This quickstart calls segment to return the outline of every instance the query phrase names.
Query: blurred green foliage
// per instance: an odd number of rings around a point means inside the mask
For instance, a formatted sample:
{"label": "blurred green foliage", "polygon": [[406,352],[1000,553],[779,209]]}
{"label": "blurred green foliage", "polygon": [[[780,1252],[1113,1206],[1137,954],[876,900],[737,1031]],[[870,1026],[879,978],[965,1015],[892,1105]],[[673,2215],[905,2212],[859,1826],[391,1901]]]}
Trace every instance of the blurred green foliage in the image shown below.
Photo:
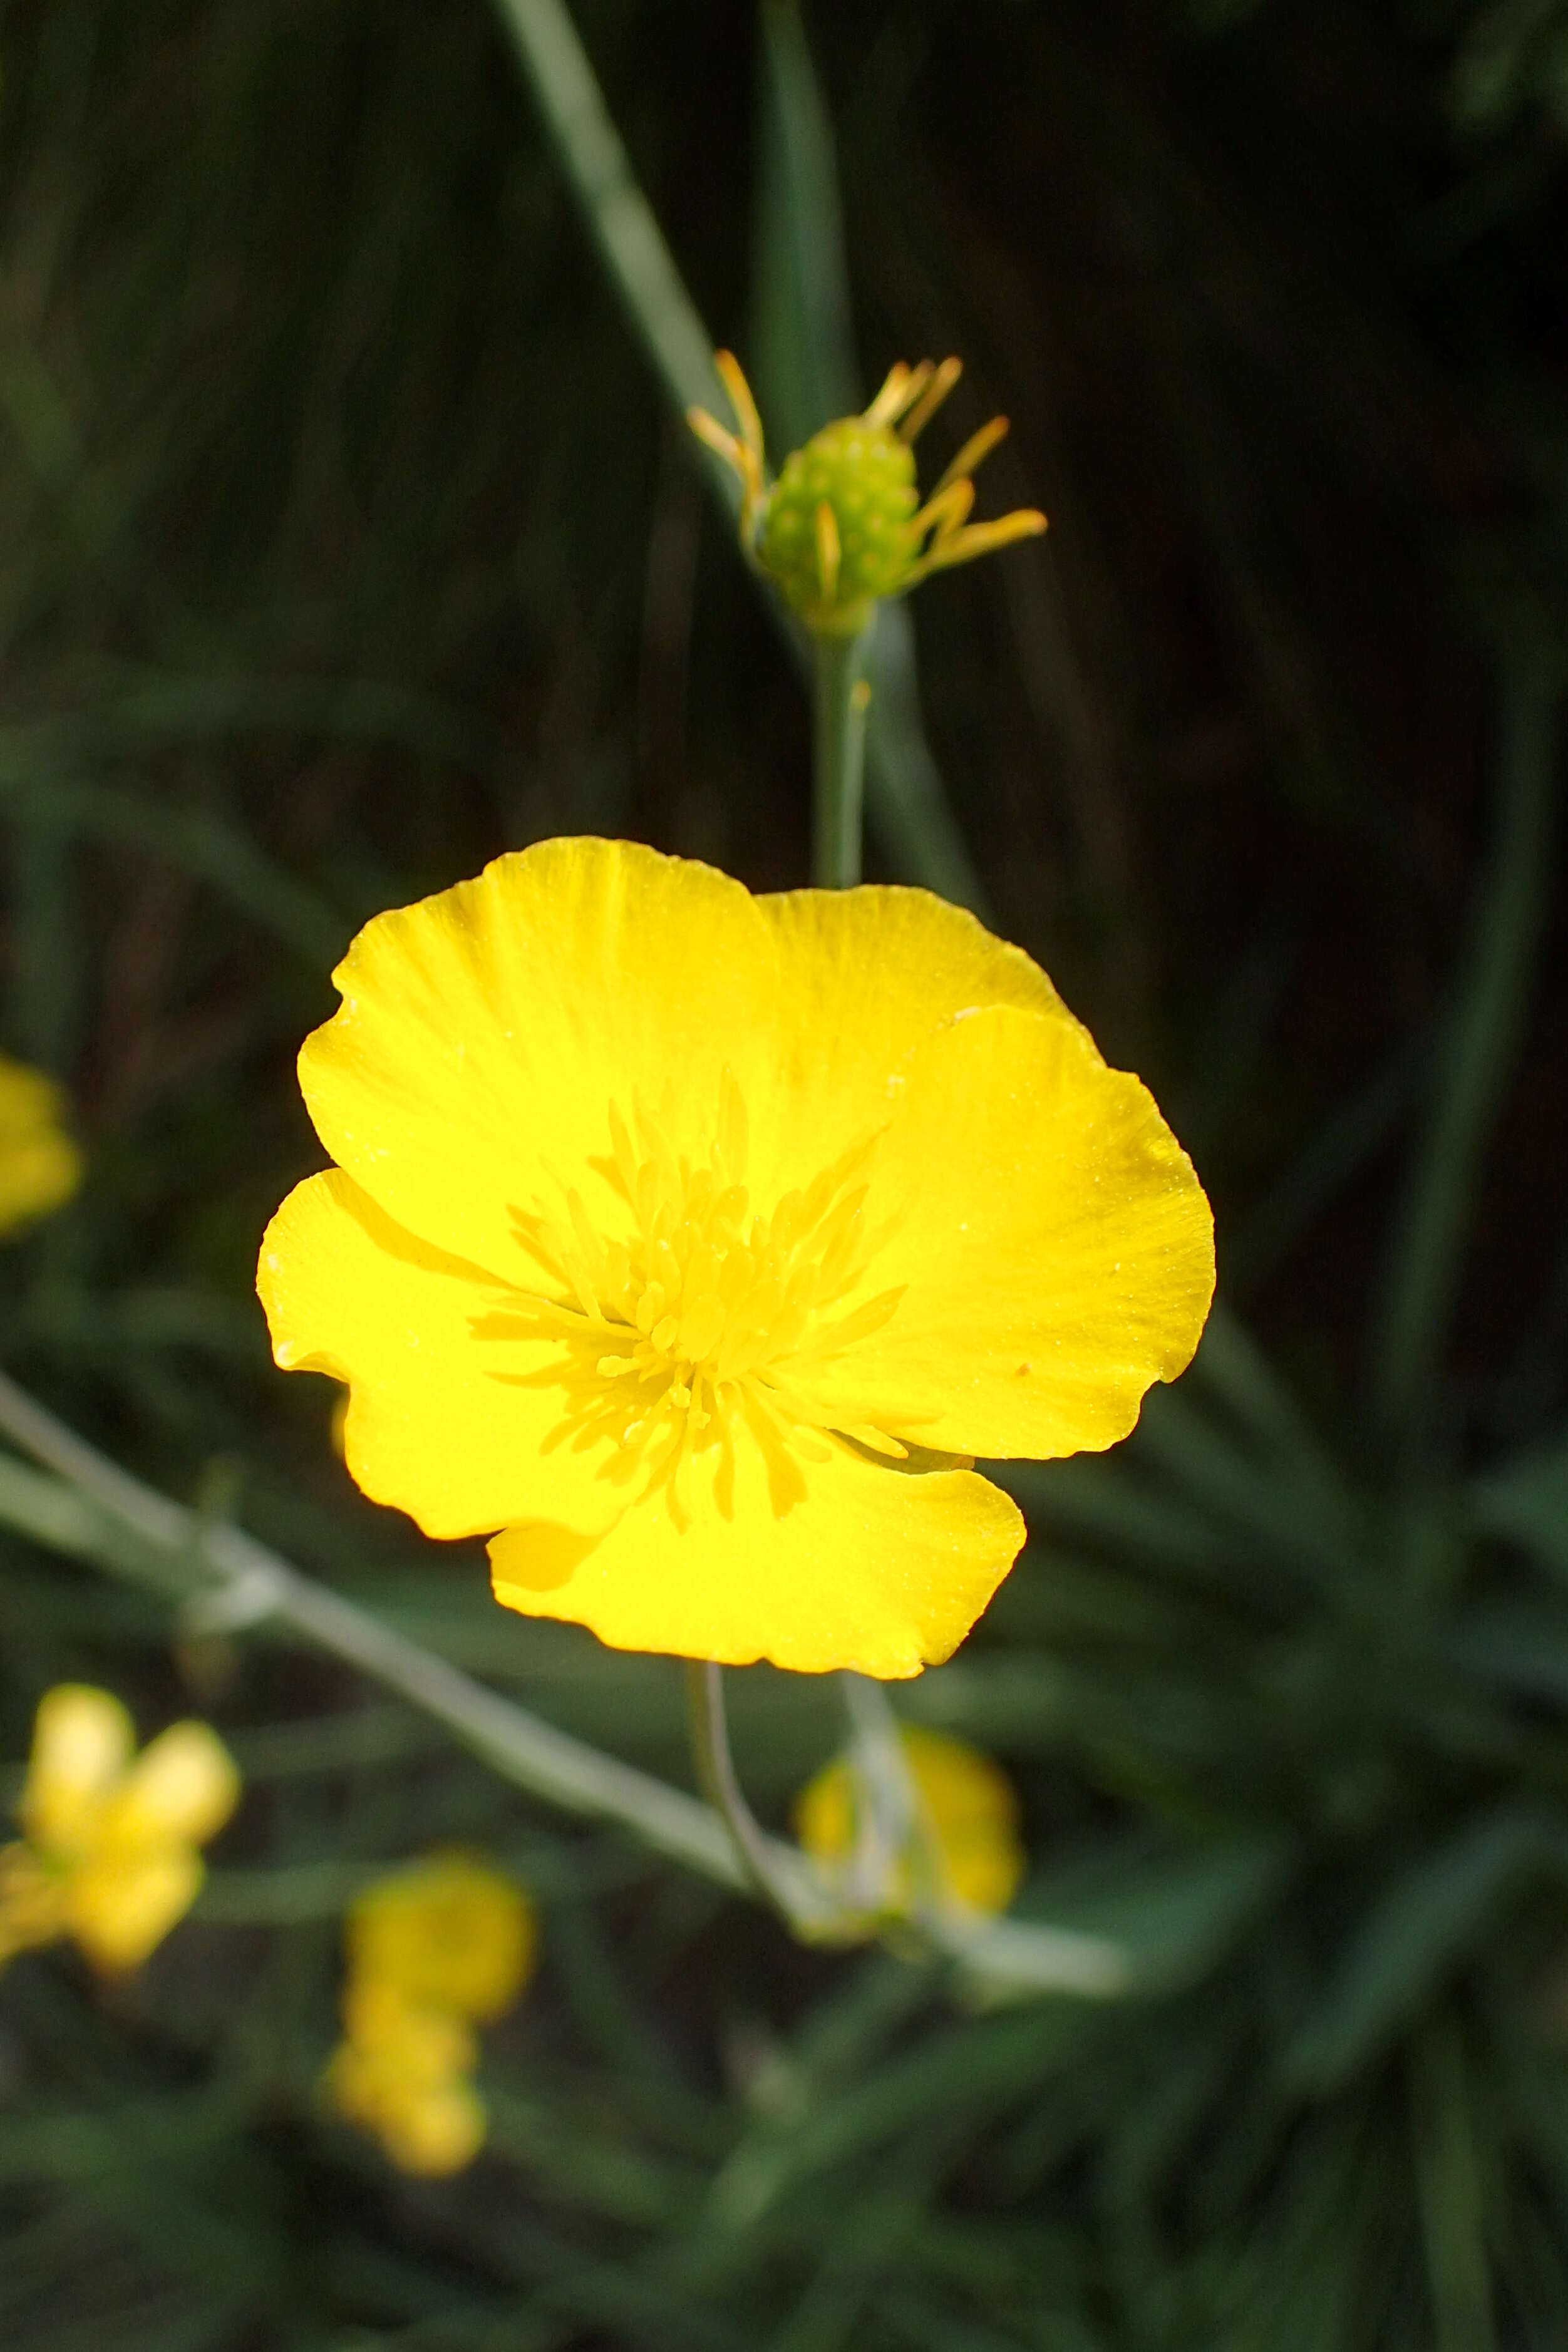
{"label": "blurred green foliage", "polygon": [[[991,492],[1051,512],[1050,539],[925,591],[916,619],[929,739],[997,923],[1042,958],[1112,1055],[1147,1073],[1215,1194],[1229,1311],[1118,1455],[1017,1474],[1032,1543],[973,1641],[897,1701],[1002,1756],[1024,1793],[1035,1870],[1020,1909],[1126,1942],[1134,1998],[964,2011],[931,1969],[798,1950],[749,1907],[524,1802],[410,1713],[280,1644],[181,1638],[164,1607],[14,1538],[0,1551],[1,1752],[19,1762],[38,1693],[68,1675],[123,1691],[146,1730],[196,1707],[224,1728],[250,1790],[198,1910],[137,1982],[105,1991],[60,1954],[23,1958],[0,1979],[0,2333],[23,2352],[589,2352],[641,2346],[837,2352],[1558,2352],[1568,2336],[1568,1261],[1563,1235],[1564,941],[1551,887],[1568,531],[1563,8],[1531,5],[867,0],[809,13],[597,0],[575,12],[634,157],[706,319],[752,365],[783,447],[901,355],[965,353],[952,442],[998,406],[1016,420]],[[433,1549],[353,1496],[326,1447],[327,1388],[271,1373],[249,1278],[263,1218],[315,1154],[289,1066],[354,923],[551,831],[626,831],[779,887],[806,871],[805,703],[595,265],[495,18],[474,0],[8,0],[0,12],[0,802],[6,878],[2,1043],[69,1081],[91,1163],[80,1202],[0,1262],[6,1367],[141,1474],[249,1524],[316,1573],[567,1727],[681,1778],[679,1670],[494,1611],[477,1553]],[[455,1837],[489,1848],[534,1888],[545,1914],[544,1976],[488,2051],[493,2149],[455,2185],[411,2185],[318,2111],[343,1902],[383,1864]],[[840,1735],[831,1691],[760,1672],[731,1677],[746,1782],[773,1817]],[[883,803],[878,871],[926,872],[921,793]]]}

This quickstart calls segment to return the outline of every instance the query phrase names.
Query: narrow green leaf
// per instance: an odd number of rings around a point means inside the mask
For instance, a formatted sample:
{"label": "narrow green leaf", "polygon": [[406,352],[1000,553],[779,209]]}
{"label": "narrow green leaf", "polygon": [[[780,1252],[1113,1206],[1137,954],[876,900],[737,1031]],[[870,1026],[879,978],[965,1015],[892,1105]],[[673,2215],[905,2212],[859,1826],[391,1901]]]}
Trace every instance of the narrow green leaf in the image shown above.
{"label": "narrow green leaf", "polygon": [[1492,1812],[1394,1878],[1373,1906],[1345,1949],[1316,2010],[1280,2059],[1280,2079],[1288,2087],[1317,2095],[1326,2095],[1369,2063],[1423,2005],[1445,1977],[1464,1962],[1484,1934],[1496,1927],[1500,1908],[1521,1883],[1535,1873],[1568,1877],[1568,1830],[1552,1814],[1520,1807]]}
{"label": "narrow green leaf", "polygon": [[1453,2018],[1435,2019],[1414,2042],[1409,2063],[1410,2128],[1436,2331],[1436,2352],[1494,2352],[1498,2340],[1484,2225],[1485,2200],[1475,2138],[1476,2119],[1468,2081],[1464,2050]]}
{"label": "narrow green leaf", "polygon": [[857,408],[862,397],[855,352],[849,289],[832,130],[808,49],[796,0],[763,0],[760,14],[757,113],[758,161],[754,209],[750,352],[753,384],[773,446],[781,452],[798,446],[823,425]]}
{"label": "narrow green leaf", "polygon": [[1103,1845],[1031,1877],[1015,1906],[1017,1917],[1048,1919],[1053,1926],[1105,1937],[1123,1949],[1133,1991],[1145,1995],[1167,1992],[1203,1978],[1284,1885],[1293,1864],[1293,1848],[1285,1837],[1258,1837],[1183,1851],[1159,1850],[1140,1838]]}
{"label": "narrow green leaf", "polygon": [[1568,1577],[1568,1435],[1546,1447],[1533,1450],[1473,1485],[1469,1496],[1472,1521],[1479,1532],[1516,1542],[1553,1571]]}

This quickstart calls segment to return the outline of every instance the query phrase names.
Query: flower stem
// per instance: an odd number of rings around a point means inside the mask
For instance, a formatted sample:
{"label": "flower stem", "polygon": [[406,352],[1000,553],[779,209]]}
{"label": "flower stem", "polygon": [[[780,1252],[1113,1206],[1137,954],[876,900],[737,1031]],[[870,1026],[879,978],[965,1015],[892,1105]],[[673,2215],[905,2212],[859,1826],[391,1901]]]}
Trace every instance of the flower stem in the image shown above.
{"label": "flower stem", "polygon": [[342,1658],[437,1720],[501,1775],[568,1811],[618,1822],[657,1850],[732,1885],[742,1878],[730,1838],[707,1805],[562,1733],[299,1571],[237,1527],[202,1518],[130,1477],[0,1373],[0,1430],[70,1484],[44,1480],[0,1453],[0,1520],[70,1556],[86,1557],[136,1583],[160,1590],[202,1630],[239,1632],[264,1625],[286,1631]]}
{"label": "flower stem", "polygon": [[[0,1373],[0,1431],[57,1475],[46,1477],[0,1449],[0,1524],[67,1558],[90,1562],[143,1590],[153,1590],[212,1630],[281,1632],[335,1654],[446,1728],[499,1775],[567,1811],[616,1823],[650,1848],[727,1886],[751,1885],[730,1827],[691,1796],[563,1734],[296,1570],[236,1526],[200,1518],[127,1475]],[[1067,1990],[1092,1997],[1115,1997],[1130,1990],[1131,1970],[1121,1948],[1099,1937],[1006,1920],[937,1936],[938,1948],[979,1978],[1022,1991]],[[768,1864],[798,1920],[811,1920],[820,1898],[803,1858],[792,1847],[763,1838]]]}
{"label": "flower stem", "polygon": [[[562,0],[496,0],[565,176],[609,280],[679,419],[695,404],[722,415],[724,398],[713,366],[711,343],[616,129],[582,42]],[[948,802],[921,726],[909,618],[897,605],[884,608],[868,657],[878,681],[877,723],[869,753],[877,820],[908,878],[985,916],[986,895]],[[731,523],[739,511],[739,490],[731,470],[694,441],[697,462]],[[802,633],[784,627],[793,656],[803,657]],[[768,596],[774,620],[784,625],[777,600]]]}
{"label": "flower stem", "polygon": [[[923,1918],[937,1893],[938,1876],[924,1812],[909,1770],[896,1716],[879,1685],[858,1673],[845,1672],[839,1678],[851,1729],[850,1756],[862,1795],[861,1829],[853,1875],[856,1896],[872,1912],[887,1906],[900,1864],[908,1864],[915,1875],[916,1910]],[[862,865],[865,724],[870,692],[861,674],[867,639],[865,632],[850,639],[819,634],[813,640],[815,698],[815,762],[813,879],[819,886],[847,888],[859,881]]]}
{"label": "flower stem", "polygon": [[730,1745],[721,1665],[709,1661],[691,1659],[686,1662],[686,1688],[692,1753],[705,1796],[725,1823],[751,1885],[795,1933],[812,1934],[831,1924],[831,1906],[813,1899],[800,1874],[786,1874],[780,1866],[780,1851],[757,1823],[741,1788]]}
{"label": "flower stem", "polygon": [[[608,276],[679,418],[695,404],[723,414],[724,394],[713,362],[712,343],[679,274],[660,226],[638,184],[581,40],[562,0],[497,0],[546,129]],[[739,490],[723,462],[704,450],[699,454],[711,488],[732,518],[739,510]]]}
{"label": "flower stem", "polygon": [[870,693],[862,675],[865,632],[851,638],[818,635],[813,637],[815,787],[813,836],[813,881],[826,887],[850,887],[861,879],[866,720]]}

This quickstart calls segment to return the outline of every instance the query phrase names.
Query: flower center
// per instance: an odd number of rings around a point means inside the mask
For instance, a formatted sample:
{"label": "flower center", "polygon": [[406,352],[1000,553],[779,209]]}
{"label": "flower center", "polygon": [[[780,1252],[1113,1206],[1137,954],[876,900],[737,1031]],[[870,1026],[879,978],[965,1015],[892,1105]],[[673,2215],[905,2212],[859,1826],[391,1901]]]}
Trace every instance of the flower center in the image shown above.
{"label": "flower center", "polygon": [[[763,1450],[774,1510],[786,1511],[805,1492],[799,1460],[826,1459],[829,1416],[813,1401],[813,1381],[827,1362],[889,1320],[900,1293],[890,1290],[842,1312],[886,1233],[870,1231],[865,1213],[874,1134],[764,1213],[748,1189],[748,1118],[740,1088],[725,1071],[714,1137],[705,1162],[677,1152],[664,1123],[638,1101],[629,1124],[614,1104],[608,1110],[610,1156],[598,1165],[626,1213],[620,1235],[598,1232],[574,1189],[565,1194],[569,1223],[542,1215],[520,1220],[532,1250],[570,1297],[537,1302],[537,1318],[568,1348],[573,1405],[563,1431],[585,1444],[609,1433],[620,1449],[608,1475],[666,1488],[678,1523],[694,1507],[693,1465],[712,1456],[714,1500],[726,1517],[732,1494],[734,1438],[743,1425]],[[879,1431],[858,1427],[845,1433],[897,1455],[904,1449]]]}

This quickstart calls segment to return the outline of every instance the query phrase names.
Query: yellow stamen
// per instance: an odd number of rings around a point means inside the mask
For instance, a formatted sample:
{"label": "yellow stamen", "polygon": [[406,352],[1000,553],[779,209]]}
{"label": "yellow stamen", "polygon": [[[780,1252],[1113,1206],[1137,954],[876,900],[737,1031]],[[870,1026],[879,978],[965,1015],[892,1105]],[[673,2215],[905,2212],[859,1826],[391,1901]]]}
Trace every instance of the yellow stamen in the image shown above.
{"label": "yellow stamen", "polygon": [[938,569],[949,568],[1014,542],[1040,534],[1047,528],[1047,518],[1037,510],[1021,509],[992,522],[970,526],[937,539],[910,573],[911,585]]}
{"label": "yellow stamen", "polygon": [[964,478],[952,482],[933,494],[913,519],[913,529],[934,532],[940,538],[944,538],[958,530],[966,520],[974,500],[974,486],[971,480]]}
{"label": "yellow stamen", "polygon": [[686,410],[687,422],[694,435],[723,459],[739,474],[744,475],[742,444],[707,411],[693,404]]}
{"label": "yellow stamen", "polygon": [[747,380],[735,355],[725,349],[715,352],[715,365],[729,395],[741,428],[741,436],[746,448],[755,455],[760,468],[764,446],[762,422]]}
{"label": "yellow stamen", "polygon": [[730,397],[741,431],[737,437],[707,410],[694,404],[687,409],[687,421],[692,432],[728,464],[739,478],[742,491],[741,523],[742,542],[749,551],[752,528],[766,488],[762,422],[743,371],[732,353],[722,350],[715,354],[715,366]]}
{"label": "yellow stamen", "polygon": [[945,469],[935,487],[932,496],[937,496],[953,481],[973,474],[989,453],[1005,436],[1009,429],[1009,419],[999,415],[973,434]]}
{"label": "yellow stamen", "polygon": [[963,373],[963,362],[955,357],[949,357],[935,369],[924,394],[904,417],[898,428],[900,438],[910,446],[952,392]]}
{"label": "yellow stamen", "polygon": [[832,505],[826,499],[816,506],[815,520],[818,576],[822,600],[825,604],[831,604],[836,596],[841,561],[841,546],[837,520]]}
{"label": "yellow stamen", "polygon": [[891,427],[920,395],[931,373],[931,362],[923,362],[912,371],[904,362],[895,362],[876,396],[864,413],[865,421],[871,425]]}
{"label": "yellow stamen", "polygon": [[[578,1314],[565,1299],[538,1301],[525,1319],[568,1341],[576,1362],[569,1430],[613,1435],[620,1454],[612,1476],[665,1492],[678,1526],[689,1523],[698,1502],[693,1475],[703,1460],[721,1480],[738,1417],[765,1440],[773,1493],[793,1497],[800,1483],[798,1459],[826,1459],[828,1423],[812,1400],[812,1380],[865,1333],[882,1328],[896,1310],[899,1294],[888,1291],[845,1310],[883,1235],[866,1229],[866,1171],[877,1146],[873,1135],[763,1215],[753,1210],[746,1185],[747,1110],[738,1085],[726,1072],[708,1165],[678,1155],[664,1122],[637,1101],[630,1125],[614,1109],[607,1124],[632,1222],[623,1237],[596,1236],[580,1225],[581,1201],[567,1193],[567,1222],[538,1217],[534,1246],[571,1289],[568,1259],[582,1258],[581,1286],[603,1310]],[[898,1454],[898,1442],[879,1433],[875,1447]]]}

